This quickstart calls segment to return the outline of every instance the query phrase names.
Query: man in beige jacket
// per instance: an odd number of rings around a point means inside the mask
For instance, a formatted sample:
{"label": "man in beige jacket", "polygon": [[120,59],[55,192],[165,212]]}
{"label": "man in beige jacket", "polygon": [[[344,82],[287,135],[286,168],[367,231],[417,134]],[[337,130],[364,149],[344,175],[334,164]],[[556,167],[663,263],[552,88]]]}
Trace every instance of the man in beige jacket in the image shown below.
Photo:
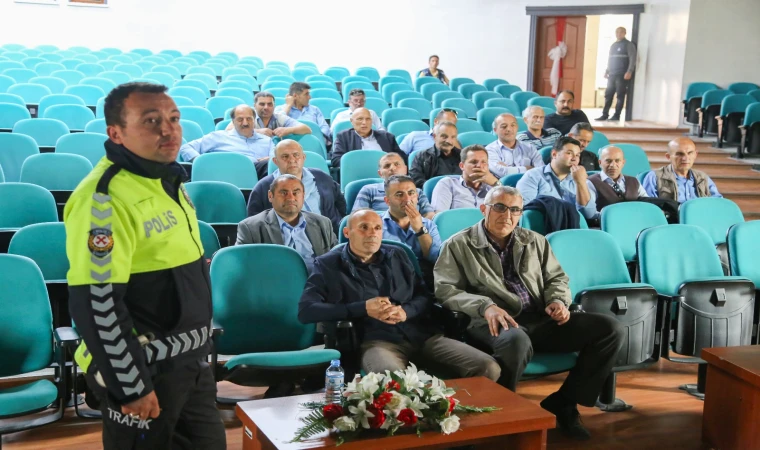
{"label": "man in beige jacket", "polygon": [[541,402],[542,407],[556,415],[559,427],[565,434],[578,439],[587,439],[591,436],[581,423],[577,405],[594,406],[604,381],[610,373],[623,341],[623,328],[613,319],[603,315],[590,313],[570,313],[568,307],[572,301],[567,277],[543,236],[517,226],[523,205],[521,194],[515,188],[499,186],[489,192],[481,209],[485,220],[456,234],[445,242],[434,270],[436,298],[448,309],[468,314],[472,319],[468,334],[474,340],[491,348],[502,369],[500,383],[513,391],[534,352],[580,352],[575,366],[570,372],[561,388]]}

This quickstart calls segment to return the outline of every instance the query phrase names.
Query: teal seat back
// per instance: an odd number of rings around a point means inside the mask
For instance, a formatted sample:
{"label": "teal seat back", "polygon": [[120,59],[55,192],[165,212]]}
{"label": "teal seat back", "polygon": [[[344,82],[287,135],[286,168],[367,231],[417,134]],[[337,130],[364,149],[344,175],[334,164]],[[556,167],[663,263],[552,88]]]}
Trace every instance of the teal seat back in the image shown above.
{"label": "teal seat back", "polygon": [[83,131],[85,127],[90,121],[95,119],[95,115],[91,109],[86,106],[78,105],[55,105],[46,109],[43,118],[56,119],[65,123],[70,130]]}
{"label": "teal seat back", "polygon": [[191,181],[217,181],[229,183],[241,189],[252,189],[258,181],[256,169],[252,161],[247,157],[239,153],[229,152],[220,152],[218,153],[208,153],[198,156],[193,162],[193,168],[191,176]]}
{"label": "teal seat back", "polygon": [[[328,98],[320,97],[318,98],[313,98],[310,102],[310,104],[316,106],[322,112],[325,117],[331,117],[333,110],[344,108],[342,101],[334,98]],[[331,91],[336,95],[334,96],[340,97],[340,94],[334,91]],[[328,91],[330,90],[325,89],[322,91]]]}
{"label": "teal seat back", "polygon": [[95,133],[100,134],[107,135],[107,126],[104,118],[96,118],[88,123],[85,127],[84,132],[89,133]]}
{"label": "teal seat back", "polygon": [[24,256],[34,261],[41,271],[45,281],[55,281],[66,280],[69,267],[69,263],[66,252],[66,234],[64,222],[50,222],[48,223],[39,223],[25,226],[14,234],[10,242],[8,253]]}
{"label": "teal seat back", "polygon": [[[519,86],[507,84],[508,85],[499,85],[494,88],[494,91],[500,94],[505,98],[511,99],[511,95],[517,92],[521,92],[523,90]],[[520,109],[518,114],[523,113]],[[519,103],[516,103],[519,109]]]}
{"label": "teal seat back", "polygon": [[198,221],[200,235],[204,253],[204,258],[211,259],[215,252],[217,252],[221,247],[217,234],[213,227],[207,223],[202,221]]}
{"label": "teal seat back", "polygon": [[75,105],[86,106],[84,100],[77,96],[69,94],[52,94],[42,98],[38,106],[38,117],[44,117],[47,108],[58,105]]}
{"label": "teal seat back", "polygon": [[390,69],[386,72],[388,76],[396,76],[402,78],[405,82],[411,86],[413,86],[413,84],[412,79],[410,74],[407,70],[403,69]]}
{"label": "teal seat back", "polygon": [[340,244],[344,244],[348,242],[348,238],[344,235],[343,231],[346,226],[347,228],[348,219],[350,215],[347,215],[342,219],[339,225],[338,232],[338,243]]}
{"label": "teal seat back", "polygon": [[37,76],[29,80],[30,84],[31,83],[39,84],[47,86],[53,94],[62,94],[66,87],[67,87],[67,83],[62,79],[50,76]]}
{"label": "teal seat back", "polygon": [[58,139],[62,136],[69,134],[69,129],[65,123],[56,119],[36,118],[38,119],[27,119],[17,122],[12,129],[14,133],[26,135],[31,137],[35,140],[39,147],[54,147]]}
{"label": "teal seat back", "polygon": [[544,218],[543,214],[539,211],[535,210],[524,210],[521,216],[520,220],[519,225],[523,228],[533,231],[542,235],[545,235],[546,233],[544,222]]}
{"label": "teal seat back", "polygon": [[242,193],[239,188],[232,184],[224,182],[212,181],[197,181],[188,183],[184,185],[195,207],[198,220],[206,222],[210,224],[221,223],[238,223],[246,218],[246,204]]}
{"label": "teal seat back", "polygon": [[334,81],[339,82],[345,77],[350,75],[350,72],[346,68],[342,67],[330,67],[324,71],[324,75],[331,77]]}
{"label": "teal seat back", "polygon": [[472,99],[471,99],[476,106],[478,110],[482,109],[486,106],[486,102],[490,100],[494,100],[504,99],[501,95],[495,92],[488,90],[490,91],[484,91],[476,92],[472,95]]}
{"label": "teal seat back", "polygon": [[4,133],[0,133],[0,165],[3,169],[6,182],[18,182],[19,180],[23,163],[28,157],[39,154],[39,148],[36,142],[30,137],[22,134]]}
{"label": "teal seat back", "polygon": [[760,266],[757,262],[760,251],[760,221],[751,221],[736,224],[729,229],[727,243],[731,275],[744,277],[750,279],[755,285],[757,289],[760,289]]}
{"label": "teal seat back", "polygon": [[101,87],[89,85],[69,85],[64,91],[64,93],[74,95],[82,98],[87,106],[96,106],[99,99],[107,95]]}
{"label": "teal seat back", "polygon": [[522,177],[525,173],[519,173],[515,174],[510,174],[505,176],[500,179],[501,184],[505,186],[516,187],[517,183]]}
{"label": "teal seat back", "polygon": [[438,82],[439,83],[431,83],[425,84],[420,88],[419,92],[427,99],[432,101],[433,95],[438,92],[452,90],[448,86],[442,83]]}
{"label": "teal seat back", "polygon": [[[253,91],[254,89],[252,84],[247,81],[239,80],[227,80],[221,82],[218,86],[219,89],[227,88],[231,87],[244,89],[248,91]],[[194,80],[189,80],[192,81]]]}
{"label": "teal seat back", "polygon": [[720,89],[716,84],[708,82],[693,82],[695,83],[690,83],[686,90],[684,97],[684,100],[687,101],[692,98],[696,97],[700,97],[707,91],[713,89]]}
{"label": "teal seat back", "polygon": [[403,99],[398,102],[398,107],[408,108],[416,110],[419,114],[420,118],[424,117],[428,117],[432,110],[432,106],[430,102],[425,99],[415,98],[409,98],[407,99]]}
{"label": "teal seat back", "polygon": [[728,230],[731,226],[744,221],[743,213],[736,203],[726,198],[703,197],[689,200],[683,203],[679,209],[679,220],[680,224],[694,225],[706,231],[712,240],[713,244],[717,245],[725,243]]}
{"label": "teal seat back", "polygon": [[538,106],[551,108],[556,109],[554,103],[554,98],[550,97],[540,96],[538,97],[534,97],[529,99],[527,103],[528,106]]}
{"label": "teal seat back", "polygon": [[48,222],[58,222],[58,217],[55,200],[51,193],[42,187],[26,183],[7,182],[0,184],[0,228],[20,228],[30,224]]}
{"label": "teal seat back", "polygon": [[507,80],[503,79],[495,78],[488,78],[483,81],[483,85],[490,91],[494,91],[497,86],[502,85],[507,85],[509,84]]}
{"label": "teal seat back", "polygon": [[[212,291],[214,320],[224,328],[224,333],[217,341],[217,352],[225,354],[239,354],[265,352],[301,350],[313,345],[315,336],[315,324],[301,324],[298,320],[298,306],[307,278],[307,271],[304,261],[296,251],[286,246],[266,244],[250,244],[223,248],[213,258],[210,271]],[[272,280],[280,279],[287,273],[287,282],[273,284]]]}
{"label": "teal seat back", "polygon": [[478,110],[476,106],[471,100],[465,99],[453,98],[444,100],[441,104],[442,108],[457,108],[465,111],[466,117],[469,118],[476,117]]}
{"label": "teal seat back", "polygon": [[367,97],[365,101],[365,108],[375,112],[380,117],[384,111],[388,109],[388,103],[384,99],[378,98],[373,98]]}
{"label": "teal seat back", "polygon": [[[623,151],[626,162],[623,168],[623,175],[628,176],[636,176],[640,173],[649,171],[651,168],[648,158],[644,150],[639,145],[627,143],[616,143],[614,145]],[[598,150],[597,155],[601,154],[603,147]]]}
{"label": "teal seat back", "polygon": [[[9,103],[0,103],[0,129],[12,129],[17,122],[27,119],[31,119],[31,115],[26,107],[21,105]],[[13,95],[11,94],[0,94],[1,95]],[[3,100],[1,97],[0,102]]]}
{"label": "teal seat back", "polygon": [[253,104],[244,101],[237,97],[217,95],[206,100],[205,107],[211,114],[214,119],[220,119],[224,117],[225,111],[231,108],[234,108],[241,104]]}
{"label": "teal seat back", "polygon": [[497,139],[496,135],[492,133],[484,131],[473,131],[459,134],[458,137],[463,149],[464,148],[471,145],[477,144],[485,146],[493,142]]}
{"label": "teal seat back", "polygon": [[466,99],[472,99],[473,95],[478,92],[486,92],[489,90],[485,86],[475,83],[467,83],[462,85],[457,88],[458,91],[463,94]]}
{"label": "teal seat back", "polygon": [[667,221],[661,209],[653,204],[642,202],[621,202],[604,207],[601,213],[601,229],[609,234],[617,243],[621,250],[626,261],[634,261],[636,257],[636,239],[642,230],[663,225],[667,225]]}
{"label": "teal seat back", "polygon": [[551,153],[552,155],[553,146],[546,146],[539,149],[539,152],[545,165],[546,165],[550,164],[552,157]]}
{"label": "teal seat back", "polygon": [[464,100],[464,96],[460,93],[455,91],[449,90],[442,90],[433,94],[431,99],[433,107],[438,108],[443,107],[443,101],[451,99],[460,99]]}
{"label": "teal seat back", "polygon": [[519,107],[515,101],[509,98],[491,98],[486,100],[482,109],[495,107],[507,109],[509,113],[513,114],[519,121],[521,117],[521,112],[518,111]]}
{"label": "teal seat back", "polygon": [[233,87],[219,88],[215,93],[215,97],[232,97],[240,99],[243,104],[249,105],[253,105],[253,94],[251,90],[247,90],[242,88]]}
{"label": "teal seat back", "polygon": [[44,153],[31,156],[23,162],[19,182],[39,185],[51,191],[73,191],[77,186],[92,170],[92,165],[88,159],[80,155],[60,153]]}
{"label": "teal seat back", "polygon": [[414,82],[414,87],[417,92],[421,92],[425,85],[430,84],[443,84],[438,78],[429,76],[423,76],[415,79]]}
{"label": "teal seat back", "polygon": [[288,135],[284,138],[295,140],[300,144],[304,152],[312,152],[320,155],[324,159],[326,159],[326,151],[320,139],[312,134],[306,134],[304,135]]}
{"label": "teal seat back", "polygon": [[[182,135],[185,140],[189,142],[202,138],[204,134],[203,130],[199,124],[191,120],[180,119],[180,123],[182,127]],[[105,124],[105,122],[102,123]]]}
{"label": "teal seat back", "polygon": [[384,76],[379,79],[378,86],[379,90],[382,92],[384,86],[393,83],[399,83],[408,85],[411,90],[414,87],[405,79],[401,77],[397,76]]}
{"label": "teal seat back", "polygon": [[599,150],[604,147],[611,144],[609,140],[602,132],[598,131],[594,131],[592,140],[589,143],[586,150],[595,154],[598,154]]}
{"label": "teal seat back", "polygon": [[416,109],[404,107],[397,107],[389,109],[382,112],[381,120],[386,129],[392,123],[403,120],[420,121],[421,117],[419,113]]}
{"label": "teal seat back", "polygon": [[408,86],[406,89],[395,92],[391,95],[391,103],[393,107],[398,107],[401,100],[414,98],[417,99],[422,99],[430,102],[430,100],[425,98],[421,93],[414,91],[408,90]]}
{"label": "teal seat back", "polygon": [[378,164],[380,160],[386,153],[379,150],[353,150],[343,155],[341,159],[340,172],[341,191],[345,191],[346,185],[352,181],[368,178],[377,178]]}
{"label": "teal seat back", "polygon": [[425,181],[423,185],[423,192],[430,202],[432,199],[433,192],[435,187],[442,179],[447,176],[436,176]]}
{"label": "teal seat back", "polygon": [[709,106],[714,105],[720,105],[723,99],[723,98],[734,93],[726,89],[713,89],[707,91],[703,93],[702,99],[701,108],[705,109]]}
{"label": "teal seat back", "polygon": [[62,136],[56,143],[55,152],[59,154],[73,154],[82,156],[88,159],[93,167],[105,156],[105,150],[104,145],[108,137],[106,134],[84,132],[82,133],[74,133]]}
{"label": "teal seat back", "polygon": [[536,93],[531,91],[517,91],[519,92],[512,93],[509,97],[517,103],[519,107],[521,112],[525,110],[528,105],[528,101],[532,98],[540,96]]}
{"label": "teal seat back", "polygon": [[104,78],[99,77],[91,77],[85,78],[79,83],[81,84],[97,86],[101,88],[107,95],[110,91],[116,87],[116,84],[111,80]]}
{"label": "teal seat back", "polygon": [[[493,123],[496,117],[502,114],[508,113],[512,112],[510,110],[502,107],[486,107],[481,109],[477,113],[477,120],[481,127],[482,127],[482,131],[490,133],[493,129]],[[495,141],[495,135],[494,138]]]}
{"label": "teal seat back", "polygon": [[660,294],[675,295],[684,281],[723,276],[723,271],[720,260],[710,237],[704,230],[692,225],[671,224],[647,229],[640,233],[637,243],[637,251],[640,269],[641,282],[652,285]]}
{"label": "teal seat back", "polygon": [[52,361],[53,355],[52,314],[42,273],[32,260],[23,256],[6,254],[1,254],[0,259],[0,283],[3,287],[0,291],[0,325],[3,331],[0,341],[0,350],[3,356],[3,362],[0,366],[0,376],[7,377],[40,370],[48,367]]}
{"label": "teal seat back", "polygon": [[737,82],[729,85],[728,90],[735,94],[745,94],[749,92],[760,88],[757,84],[748,82]]}
{"label": "teal seat back", "polygon": [[384,180],[381,178],[369,178],[365,179],[357,180],[351,182],[346,185],[344,194],[346,202],[346,206],[347,212],[351,212],[359,192],[360,192],[363,187],[369,184],[384,183]]}
{"label": "teal seat back", "polygon": [[[482,128],[480,124],[475,120],[467,118],[458,118],[456,125],[458,133],[481,132]],[[493,139],[494,141],[498,138],[494,135]]]}
{"label": "teal seat back", "polygon": [[[118,85],[126,83],[130,81],[131,79],[130,75],[123,72],[116,71],[112,70],[107,70],[107,71],[100,73],[98,77],[106,78],[111,80]],[[53,75],[54,77],[56,73],[54,71]]]}
{"label": "teal seat back", "polygon": [[414,131],[429,131],[429,126],[420,120],[398,120],[390,124],[387,129],[389,133],[396,135],[407,133]]}
{"label": "teal seat back", "polygon": [[757,102],[749,105],[746,110],[744,119],[743,124],[747,128],[751,127],[755,123],[760,122],[760,90],[758,90]]}
{"label": "teal seat back", "polygon": [[342,85],[342,89],[341,93],[344,99],[348,100],[349,96],[349,92],[354,89],[360,89],[364,90],[366,96],[366,91],[371,91],[375,90],[373,85],[369,82],[359,81],[354,81],[346,82],[344,81]]}
{"label": "teal seat back", "polygon": [[378,82],[380,78],[379,73],[376,68],[372,67],[359,67],[356,71],[356,76],[363,76],[368,78],[372,82]]}
{"label": "teal seat back", "polygon": [[2,72],[3,74],[12,78],[18,83],[28,83],[30,79],[36,77],[38,74],[34,70],[27,68],[14,68],[10,69],[7,69]]}
{"label": "teal seat back", "polygon": [[211,133],[215,130],[214,116],[204,107],[200,106],[186,106],[184,107],[178,107],[183,120],[188,120],[197,123],[200,127],[204,135]]}
{"label": "teal seat back", "polygon": [[8,93],[17,95],[23,98],[27,104],[39,104],[39,102],[44,96],[52,94],[51,90],[46,86],[38,84],[24,83],[18,83],[11,86],[7,89]]}
{"label": "teal seat back", "polygon": [[571,294],[573,300],[583,290],[594,286],[614,284],[626,284],[631,282],[630,277],[622,251],[612,236],[600,230],[581,229],[577,230],[564,230],[552,233],[546,236],[552,250],[564,271],[568,275]]}
{"label": "teal seat back", "polygon": [[317,138],[320,142],[324,149],[326,147],[325,138],[318,124],[312,121],[301,119],[297,120],[302,123],[308,125],[311,130],[311,134]]}
{"label": "teal seat back", "polygon": [[450,80],[450,88],[455,91],[458,90],[459,86],[466,84],[474,84],[475,82],[473,79],[464,77],[455,77]]}
{"label": "teal seat back", "polygon": [[749,105],[757,101],[752,96],[745,94],[734,94],[726,96],[721,102],[720,116],[726,116],[732,113],[744,113]]}
{"label": "teal seat back", "polygon": [[479,208],[462,208],[444,211],[437,214],[432,220],[437,226],[441,241],[445,241],[455,234],[478,223],[483,219],[483,215]]}
{"label": "teal seat back", "polygon": [[[40,63],[35,66],[35,70],[40,77],[45,77],[49,76],[54,72],[61,70],[66,70],[66,67],[58,61],[49,61],[51,62]],[[67,84],[64,80],[64,85]]]}

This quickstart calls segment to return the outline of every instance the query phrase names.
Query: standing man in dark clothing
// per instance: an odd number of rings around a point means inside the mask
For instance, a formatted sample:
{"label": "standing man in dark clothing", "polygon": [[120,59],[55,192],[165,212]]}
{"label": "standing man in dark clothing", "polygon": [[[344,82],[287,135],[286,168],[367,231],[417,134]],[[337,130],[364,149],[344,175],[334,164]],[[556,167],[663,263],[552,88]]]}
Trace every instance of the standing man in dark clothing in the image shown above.
{"label": "standing man in dark clothing", "polygon": [[556,112],[545,116],[544,128],[554,128],[558,130],[565,136],[575,124],[583,122],[588,123],[589,119],[583,111],[579,109],[573,109],[574,101],[574,95],[573,91],[567,90],[559,91],[559,93],[555,99]]}
{"label": "standing man in dark clothing", "polygon": [[[595,120],[620,120],[620,115],[623,109],[624,102],[629,83],[636,65],[637,51],[635,45],[625,38],[626,34],[626,29],[622,27],[616,28],[616,35],[617,41],[611,45],[608,66],[604,77],[608,79],[608,83],[605,93],[605,103],[601,117]],[[617,95],[617,99],[615,112],[612,118],[608,116],[614,95]]]}

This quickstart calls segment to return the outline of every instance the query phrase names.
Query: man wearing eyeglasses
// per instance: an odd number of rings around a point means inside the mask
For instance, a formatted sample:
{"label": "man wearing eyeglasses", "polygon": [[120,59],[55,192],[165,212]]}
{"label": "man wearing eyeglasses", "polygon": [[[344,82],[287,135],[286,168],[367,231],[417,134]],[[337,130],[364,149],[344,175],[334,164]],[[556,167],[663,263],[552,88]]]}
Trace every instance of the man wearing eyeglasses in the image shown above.
{"label": "man wearing eyeglasses", "polygon": [[[356,109],[365,107],[366,97],[364,90],[360,89],[352,89],[349,93],[349,97],[348,101],[349,109],[338,113],[331,123],[333,127],[339,122],[350,121],[353,114]],[[384,131],[385,130],[380,119],[375,111],[368,109],[370,113],[372,121],[372,129]]]}
{"label": "man wearing eyeglasses", "polygon": [[624,177],[622,173],[625,162],[623,151],[619,148],[614,146],[607,146],[602,149],[599,159],[601,165],[602,171],[599,173],[589,177],[596,199],[596,207],[599,212],[608,205],[625,201],[634,201],[641,197],[648,197],[648,195],[635,176]]}
{"label": "man wearing eyeglasses", "polygon": [[472,320],[467,332],[472,338],[489,347],[502,369],[499,383],[513,391],[535,352],[579,352],[577,363],[559,390],[542,401],[541,406],[555,415],[561,432],[580,440],[590,439],[590,435],[581,422],[577,405],[594,406],[603,384],[610,372],[623,342],[623,329],[617,321],[605,315],[590,313],[570,313],[568,307],[572,301],[567,276],[556,259],[545,237],[517,226],[523,210],[523,200],[518,189],[498,185],[488,193],[484,204],[479,207],[485,219],[475,225],[451,237],[444,243],[434,270],[435,296],[445,308],[467,314]]}

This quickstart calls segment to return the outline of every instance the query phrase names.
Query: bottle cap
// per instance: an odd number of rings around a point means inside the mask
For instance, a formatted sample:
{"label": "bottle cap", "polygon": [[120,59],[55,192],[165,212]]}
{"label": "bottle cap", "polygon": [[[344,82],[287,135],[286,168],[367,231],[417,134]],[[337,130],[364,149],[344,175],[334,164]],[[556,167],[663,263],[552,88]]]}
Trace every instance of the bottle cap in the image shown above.
{"label": "bottle cap", "polygon": [[331,366],[340,366],[340,360],[338,359],[334,359],[336,360],[331,360]]}

